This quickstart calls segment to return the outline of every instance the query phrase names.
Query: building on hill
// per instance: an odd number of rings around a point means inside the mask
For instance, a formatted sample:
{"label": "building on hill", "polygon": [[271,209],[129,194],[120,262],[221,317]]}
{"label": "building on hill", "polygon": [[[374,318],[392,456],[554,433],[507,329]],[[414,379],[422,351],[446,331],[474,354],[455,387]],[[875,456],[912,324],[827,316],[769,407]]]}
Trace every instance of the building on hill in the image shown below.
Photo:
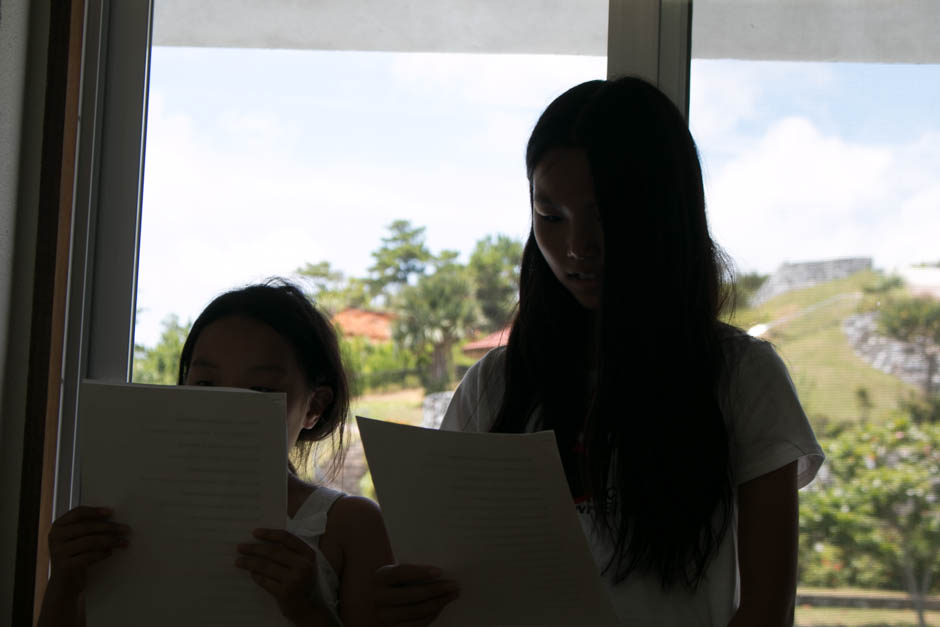
{"label": "building on hill", "polygon": [[917,296],[928,296],[936,299],[940,299],[940,266],[908,266],[898,270],[897,274],[902,278],[912,295]]}
{"label": "building on hill", "polygon": [[797,263],[783,263],[757,291],[751,299],[750,305],[755,306],[763,303],[779,295],[789,291],[810,287],[850,276],[858,272],[872,269],[873,263],[871,257],[861,257]]}
{"label": "building on hill", "polygon": [[382,343],[392,340],[392,325],[396,318],[395,313],[372,311],[355,308],[347,308],[334,315],[332,321],[339,329],[344,337],[363,337],[375,343]]}
{"label": "building on hill", "polygon": [[511,327],[509,326],[484,337],[464,345],[462,349],[463,353],[475,359],[480,359],[489,351],[500,346],[505,346],[508,342]]}

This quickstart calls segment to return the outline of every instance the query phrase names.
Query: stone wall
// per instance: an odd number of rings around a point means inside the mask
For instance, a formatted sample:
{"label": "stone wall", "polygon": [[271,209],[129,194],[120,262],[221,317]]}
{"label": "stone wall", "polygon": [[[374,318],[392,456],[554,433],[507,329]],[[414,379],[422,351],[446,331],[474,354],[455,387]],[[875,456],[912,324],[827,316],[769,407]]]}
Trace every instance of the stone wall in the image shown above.
{"label": "stone wall", "polygon": [[772,298],[788,291],[805,288],[835,280],[845,278],[860,271],[872,269],[872,258],[863,257],[799,263],[784,263],[777,270],[757,291],[750,301],[751,306],[758,305]]}
{"label": "stone wall", "polygon": [[438,429],[453,395],[453,391],[446,391],[426,395],[424,399],[422,407],[423,413],[422,428]]}
{"label": "stone wall", "polygon": [[[877,334],[877,314],[873,312],[851,315],[843,321],[843,330],[851,346],[860,357],[876,369],[896,377],[923,390],[927,374],[927,360],[916,349],[913,345]],[[940,389],[940,372],[936,372],[933,378],[933,390]]]}

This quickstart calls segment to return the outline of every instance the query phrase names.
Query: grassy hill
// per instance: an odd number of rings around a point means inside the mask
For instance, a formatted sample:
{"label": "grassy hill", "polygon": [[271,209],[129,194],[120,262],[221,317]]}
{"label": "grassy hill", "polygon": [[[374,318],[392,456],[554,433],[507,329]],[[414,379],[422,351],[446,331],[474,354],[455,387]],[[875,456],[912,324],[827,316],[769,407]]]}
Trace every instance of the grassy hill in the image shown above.
{"label": "grassy hill", "polygon": [[757,324],[770,324],[771,328],[763,337],[773,343],[788,366],[806,411],[815,425],[825,421],[844,421],[857,419],[863,414],[856,390],[865,389],[872,404],[868,414],[873,421],[884,420],[897,406],[898,400],[916,392],[916,388],[870,366],[854,353],[842,329],[842,320],[859,311],[860,306],[873,307],[879,297],[865,292],[881,280],[877,273],[867,271],[854,274],[847,278],[780,295],[757,307],[739,309],[730,320],[732,324],[747,329]]}
{"label": "grassy hill", "polygon": [[[772,323],[771,329],[763,337],[772,342],[787,364],[807,413],[817,427],[822,421],[846,421],[858,419],[862,414],[857,395],[858,388],[866,389],[871,403],[869,417],[875,421],[884,420],[897,406],[898,400],[918,391],[914,387],[873,368],[855,354],[842,330],[842,320],[864,308],[875,307],[878,299],[890,294],[873,295],[866,292],[884,279],[874,272],[860,272],[850,277],[805,289],[785,293],[757,307],[738,309],[730,322],[744,329],[760,324]],[[414,396],[415,390],[393,393],[364,395],[353,402],[354,412],[414,424],[421,423],[421,394]]]}

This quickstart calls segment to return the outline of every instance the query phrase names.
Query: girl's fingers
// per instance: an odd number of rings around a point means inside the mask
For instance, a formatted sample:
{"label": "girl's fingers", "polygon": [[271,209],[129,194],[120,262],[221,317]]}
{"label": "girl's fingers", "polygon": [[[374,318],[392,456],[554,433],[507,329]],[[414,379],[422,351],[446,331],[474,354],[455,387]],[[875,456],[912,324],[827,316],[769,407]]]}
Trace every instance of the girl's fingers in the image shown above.
{"label": "girl's fingers", "polygon": [[113,522],[85,522],[75,523],[54,527],[50,531],[49,536],[50,542],[65,542],[80,537],[85,536],[106,534],[117,535],[125,535],[130,532],[130,528],[126,525]]}
{"label": "girl's fingers", "polygon": [[59,556],[66,558],[80,555],[84,553],[102,551],[125,547],[128,543],[124,538],[117,536],[97,535],[99,536],[84,536],[61,544],[55,547],[52,557]]}
{"label": "girl's fingers", "polygon": [[426,565],[404,564],[392,564],[378,568],[373,577],[373,583],[377,586],[393,586],[432,582],[439,579],[443,572],[438,568]]}
{"label": "girl's fingers", "polygon": [[113,513],[112,508],[103,507],[79,506],[70,510],[58,518],[53,524],[53,526],[60,525],[68,525],[83,521],[96,520],[104,520],[110,517]]}
{"label": "girl's fingers", "polygon": [[237,545],[237,549],[240,555],[249,556],[271,561],[277,563],[285,568],[295,568],[314,561],[308,556],[304,555],[300,555],[280,545],[272,544],[247,543]]}
{"label": "girl's fingers", "polygon": [[244,556],[240,556],[235,561],[235,565],[240,568],[250,571],[253,575],[260,575],[279,584],[283,582],[288,576],[290,572],[288,568],[280,564],[263,558]]}
{"label": "girl's fingers", "polygon": [[458,597],[458,593],[454,592],[448,595],[425,601],[421,603],[406,606],[384,607],[376,607],[376,613],[380,623],[388,625],[398,625],[404,623],[418,625],[428,625],[439,615],[446,605]]}
{"label": "girl's fingers", "polygon": [[434,621],[445,606],[459,596],[459,586],[455,581],[441,579],[442,571],[438,568],[426,565],[402,564],[395,564],[381,567],[373,575],[373,591],[376,614],[382,624],[418,627],[424,627]]}
{"label": "girl's fingers", "polygon": [[252,533],[253,536],[266,542],[277,544],[286,548],[293,552],[308,555],[315,555],[314,551],[309,545],[299,538],[284,530],[274,529],[255,529]]}
{"label": "girl's fingers", "polygon": [[436,600],[448,595],[459,592],[459,587],[455,581],[449,580],[441,580],[436,582],[406,586],[386,587],[377,587],[374,592],[374,599],[377,606],[389,607],[413,605],[432,600]]}
{"label": "girl's fingers", "polygon": [[280,596],[280,586],[278,582],[261,574],[254,572],[250,572],[251,576],[254,581],[264,589],[277,598]]}
{"label": "girl's fingers", "polygon": [[86,568],[96,563],[103,561],[112,555],[112,551],[110,550],[87,552],[70,558],[63,566],[67,568],[74,568],[79,567]]}

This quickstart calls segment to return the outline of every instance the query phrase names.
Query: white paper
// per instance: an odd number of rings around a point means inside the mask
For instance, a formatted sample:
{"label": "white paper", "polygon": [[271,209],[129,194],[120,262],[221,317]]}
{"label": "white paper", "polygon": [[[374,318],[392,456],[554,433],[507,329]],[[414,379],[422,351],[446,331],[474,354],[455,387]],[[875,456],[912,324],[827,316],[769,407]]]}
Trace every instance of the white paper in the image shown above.
{"label": "white paper", "polygon": [[82,504],[113,507],[115,520],[131,526],[130,546],[91,568],[85,609],[88,627],[195,625],[201,626],[287,625],[272,596],[235,565],[237,543],[252,541],[251,531],[258,527],[283,529],[286,521],[286,409],[284,394],[263,394],[245,390],[96,383],[83,382],[79,400],[79,437]]}
{"label": "white paper", "polygon": [[397,562],[435,565],[460,584],[460,598],[448,605],[434,625],[615,625],[617,619],[573,506],[553,433],[503,434],[447,432],[406,426],[358,417],[358,428]]}

